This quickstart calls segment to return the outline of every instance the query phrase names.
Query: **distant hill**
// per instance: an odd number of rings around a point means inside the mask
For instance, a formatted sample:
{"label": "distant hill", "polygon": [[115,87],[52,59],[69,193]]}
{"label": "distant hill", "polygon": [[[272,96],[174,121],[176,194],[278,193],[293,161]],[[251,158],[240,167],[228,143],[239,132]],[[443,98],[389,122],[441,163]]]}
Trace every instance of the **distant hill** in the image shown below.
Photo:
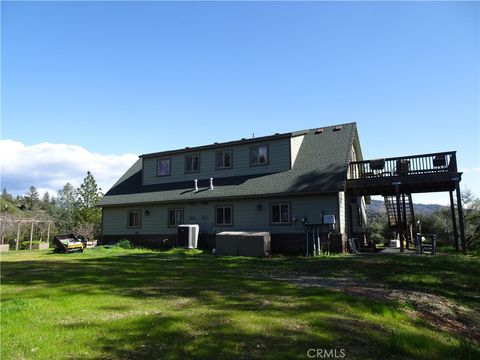
{"label": "distant hill", "polygon": [[[449,208],[446,206],[435,204],[414,204],[414,213],[419,214],[430,215],[439,210]],[[371,199],[371,204],[367,205],[367,211],[370,213],[378,213],[382,214],[386,212],[383,200],[375,200]]]}

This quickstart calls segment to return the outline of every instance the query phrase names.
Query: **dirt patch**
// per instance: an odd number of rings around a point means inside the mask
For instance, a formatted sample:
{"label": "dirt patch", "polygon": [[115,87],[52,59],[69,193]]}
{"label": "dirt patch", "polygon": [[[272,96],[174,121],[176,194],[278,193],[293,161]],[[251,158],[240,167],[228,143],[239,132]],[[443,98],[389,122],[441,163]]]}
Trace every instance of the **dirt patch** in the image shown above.
{"label": "dirt patch", "polygon": [[385,301],[396,302],[405,305],[405,311],[416,318],[422,319],[435,328],[455,333],[473,340],[480,341],[480,309],[473,309],[458,304],[453,301],[441,296],[412,290],[395,289],[381,283],[349,278],[330,278],[291,273],[281,273],[277,272],[270,274],[261,274],[269,279],[286,282],[303,287],[319,287],[331,289],[351,295],[359,296],[372,299],[378,301]]}

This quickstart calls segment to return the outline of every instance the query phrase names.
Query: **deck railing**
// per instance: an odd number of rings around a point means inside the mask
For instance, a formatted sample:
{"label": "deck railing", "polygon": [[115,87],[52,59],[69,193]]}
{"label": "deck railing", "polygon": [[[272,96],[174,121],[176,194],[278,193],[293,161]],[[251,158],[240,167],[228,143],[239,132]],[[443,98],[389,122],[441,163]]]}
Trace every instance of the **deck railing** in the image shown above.
{"label": "deck railing", "polygon": [[384,177],[395,177],[424,174],[448,173],[457,174],[456,152],[446,152],[408,156],[380,159],[350,162],[349,166],[348,179],[362,179]]}

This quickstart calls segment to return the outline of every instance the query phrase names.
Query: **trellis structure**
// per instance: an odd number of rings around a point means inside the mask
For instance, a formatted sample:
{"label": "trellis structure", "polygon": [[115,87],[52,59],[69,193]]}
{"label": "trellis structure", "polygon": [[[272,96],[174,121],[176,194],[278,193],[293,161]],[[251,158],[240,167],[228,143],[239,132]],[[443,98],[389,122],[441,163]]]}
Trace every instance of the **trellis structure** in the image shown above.
{"label": "trellis structure", "polygon": [[[34,224],[47,224],[47,231],[46,242],[49,243],[51,223],[52,225],[53,221],[49,220],[27,219],[22,219],[8,218],[4,216],[0,216],[0,231],[1,245],[4,245],[5,234],[4,227],[4,223],[15,223],[17,226],[17,233],[15,246],[15,250],[19,249],[20,236],[21,226],[24,224],[30,224],[29,249],[32,250],[33,235],[34,229]],[[40,242],[42,241],[40,238]]]}

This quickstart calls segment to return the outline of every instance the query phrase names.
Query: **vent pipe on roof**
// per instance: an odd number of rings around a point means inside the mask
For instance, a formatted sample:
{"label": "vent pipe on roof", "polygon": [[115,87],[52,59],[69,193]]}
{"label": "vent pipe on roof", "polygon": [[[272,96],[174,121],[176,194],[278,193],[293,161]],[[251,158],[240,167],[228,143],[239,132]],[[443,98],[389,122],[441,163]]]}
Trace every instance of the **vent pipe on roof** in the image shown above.
{"label": "vent pipe on roof", "polygon": [[213,179],[214,178],[210,178],[210,190],[214,190]]}
{"label": "vent pipe on roof", "polygon": [[197,192],[199,191],[198,186],[198,181],[196,178],[194,181],[194,186],[195,190],[193,191]]}

